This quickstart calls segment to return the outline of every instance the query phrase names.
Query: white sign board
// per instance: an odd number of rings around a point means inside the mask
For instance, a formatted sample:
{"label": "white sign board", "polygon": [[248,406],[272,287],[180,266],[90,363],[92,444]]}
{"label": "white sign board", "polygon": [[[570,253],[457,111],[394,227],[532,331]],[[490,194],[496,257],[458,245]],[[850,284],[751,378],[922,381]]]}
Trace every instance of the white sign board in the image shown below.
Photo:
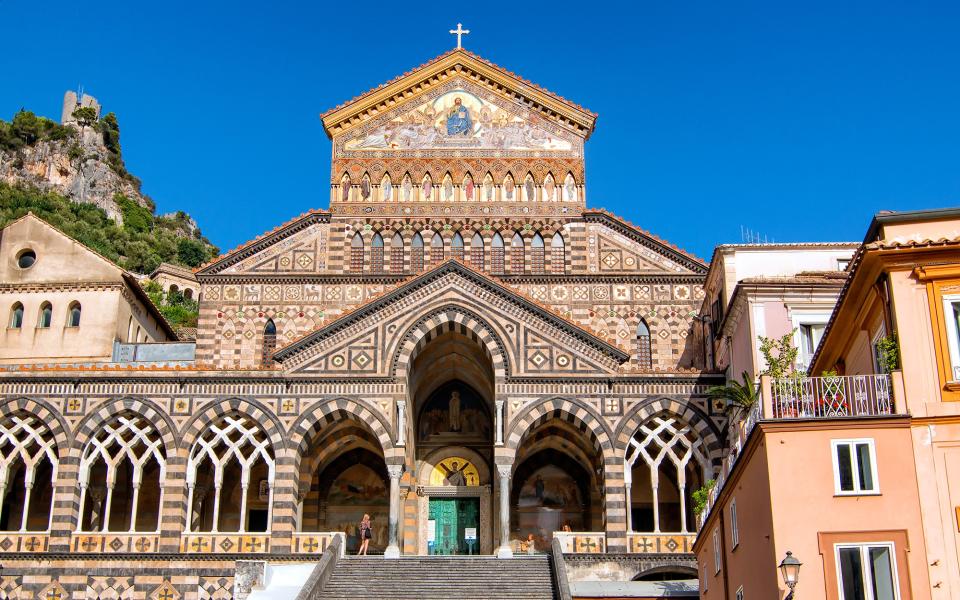
{"label": "white sign board", "polygon": [[427,529],[427,539],[428,543],[431,542],[435,542],[436,536],[436,520],[428,520]]}
{"label": "white sign board", "polygon": [[477,540],[477,528],[464,528],[464,538],[466,541]]}

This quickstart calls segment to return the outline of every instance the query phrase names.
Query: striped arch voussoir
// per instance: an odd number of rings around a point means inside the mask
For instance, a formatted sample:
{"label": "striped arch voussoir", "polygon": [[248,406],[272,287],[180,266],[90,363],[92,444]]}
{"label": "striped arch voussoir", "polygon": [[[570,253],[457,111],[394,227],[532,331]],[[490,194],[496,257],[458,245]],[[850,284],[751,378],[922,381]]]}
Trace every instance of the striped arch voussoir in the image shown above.
{"label": "striped arch voussoir", "polygon": [[127,411],[137,414],[150,422],[162,439],[167,451],[167,456],[174,452],[177,446],[174,425],[160,408],[153,402],[139,398],[131,397],[125,397],[107,401],[98,407],[95,411],[86,415],[76,428],[74,439],[74,445],[80,451],[98,431],[99,432],[103,425],[113,420],[121,413]]}
{"label": "striped arch voussoir", "polygon": [[346,420],[353,421],[369,431],[379,442],[384,456],[388,456],[394,445],[394,440],[382,414],[355,400],[342,398],[336,400],[319,403],[298,418],[290,430],[290,447],[295,450],[296,459],[295,472],[299,471],[302,460],[310,450],[311,441],[325,428]]}
{"label": "striped arch voussoir", "polygon": [[507,447],[515,451],[519,448],[526,435],[550,420],[559,419],[575,427],[587,437],[599,456],[605,456],[613,447],[610,434],[601,417],[588,407],[571,399],[553,398],[533,405],[526,408],[514,418],[506,440]]}
{"label": "striped arch voussoir", "polygon": [[675,415],[692,429],[694,434],[701,439],[709,452],[710,459],[714,461],[719,460],[722,447],[720,440],[721,435],[718,429],[702,411],[688,402],[669,398],[655,398],[634,407],[628,417],[623,420],[616,437],[616,447],[621,455],[625,452],[630,440],[644,422],[657,415],[666,413]]}
{"label": "striped arch voussoir", "polygon": [[23,411],[34,415],[47,426],[52,434],[56,443],[59,456],[64,456],[71,445],[72,439],[72,433],[67,422],[63,419],[58,410],[44,400],[21,397],[4,401],[0,406],[0,420],[5,419],[12,414]]}
{"label": "striped arch voussoir", "polygon": [[233,397],[219,400],[206,406],[203,411],[195,415],[184,427],[181,439],[181,447],[188,452],[192,449],[194,445],[208,425],[229,414],[240,414],[250,418],[260,426],[269,439],[276,456],[286,446],[283,427],[273,412],[263,404],[255,400]]}
{"label": "striped arch voussoir", "polygon": [[416,355],[431,341],[444,333],[457,332],[469,337],[482,347],[493,365],[494,374],[496,381],[502,381],[509,375],[506,349],[503,343],[483,319],[471,311],[459,306],[450,305],[440,308],[419,319],[405,334],[393,360],[393,377],[404,378]]}

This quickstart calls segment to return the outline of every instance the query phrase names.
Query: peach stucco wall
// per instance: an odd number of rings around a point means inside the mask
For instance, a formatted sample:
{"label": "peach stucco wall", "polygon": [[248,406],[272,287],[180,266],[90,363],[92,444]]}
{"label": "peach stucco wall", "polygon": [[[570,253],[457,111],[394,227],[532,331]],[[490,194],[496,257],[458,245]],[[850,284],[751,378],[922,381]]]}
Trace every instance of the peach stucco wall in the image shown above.
{"label": "peach stucco wall", "polygon": [[[745,598],[781,598],[785,592],[776,566],[789,549],[804,563],[796,595],[805,599],[836,599],[836,575],[824,572],[824,558],[821,554],[821,534],[839,534],[842,541],[857,542],[857,532],[905,530],[909,546],[906,565],[898,564],[898,575],[905,592],[901,598],[931,598],[917,481],[914,472],[911,431],[906,419],[868,421],[770,422],[760,424],[738,465],[734,479],[729,480],[721,496],[721,504],[714,508],[695,546],[700,569],[706,568],[709,579],[704,599],[732,599],[737,588],[743,585]],[[832,439],[872,438],[875,443],[880,494],[868,496],[836,496],[831,445]],[[724,588],[723,573],[714,576],[712,534],[722,519],[724,530],[724,569],[728,580]],[[741,544],[735,549],[730,549],[730,503],[736,498]]]}

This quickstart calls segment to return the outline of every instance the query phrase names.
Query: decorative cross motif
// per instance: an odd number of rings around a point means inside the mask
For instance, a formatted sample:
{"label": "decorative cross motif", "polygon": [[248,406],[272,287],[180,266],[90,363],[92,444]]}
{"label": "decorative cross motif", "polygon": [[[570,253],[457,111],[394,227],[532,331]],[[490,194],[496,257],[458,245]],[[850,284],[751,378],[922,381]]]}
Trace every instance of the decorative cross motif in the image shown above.
{"label": "decorative cross motif", "polygon": [[62,596],[60,592],[57,588],[51,588],[46,595],[46,600],[62,600]]}
{"label": "decorative cross motif", "polygon": [[307,551],[311,553],[315,551],[319,546],[315,538],[310,537],[312,538],[308,538],[304,545],[304,547]]}
{"label": "decorative cross motif", "polygon": [[586,537],[582,538],[576,538],[577,546],[577,552],[588,553],[595,553],[599,551],[599,547],[595,541],[592,537]]}
{"label": "decorative cross motif", "polygon": [[207,544],[207,540],[203,538],[198,538],[193,541],[192,547],[195,552],[206,551]]}
{"label": "decorative cross motif", "polygon": [[260,550],[261,540],[257,538],[251,538],[247,540],[247,551],[253,552],[257,552]]}
{"label": "decorative cross motif", "polygon": [[653,542],[649,539],[644,537],[645,538],[634,539],[634,551],[645,552],[652,552],[654,548]]}
{"label": "decorative cross motif", "polygon": [[79,399],[75,398],[71,398],[68,402],[68,410],[73,411],[71,412],[80,410],[80,403]]}
{"label": "decorative cross motif", "polygon": [[165,588],[158,594],[157,599],[160,600],[174,600],[176,596],[169,588]]}
{"label": "decorative cross motif", "polygon": [[81,543],[82,550],[89,552],[93,550],[97,543],[96,539],[92,537],[85,537]]}
{"label": "decorative cross motif", "polygon": [[25,544],[26,549],[31,552],[35,551],[38,546],[42,545],[39,539],[35,537],[30,537]]}
{"label": "decorative cross motif", "polygon": [[283,404],[283,411],[288,413],[293,411],[294,405],[292,400],[290,399],[286,399]]}
{"label": "decorative cross motif", "polygon": [[470,33],[470,30],[466,30],[462,29],[462,24],[458,23],[456,30],[450,30],[449,33],[457,36],[457,48],[460,49],[462,48],[462,35]]}
{"label": "decorative cross motif", "polygon": [[140,552],[146,552],[150,547],[150,540],[145,537],[140,537],[135,544],[136,549]]}

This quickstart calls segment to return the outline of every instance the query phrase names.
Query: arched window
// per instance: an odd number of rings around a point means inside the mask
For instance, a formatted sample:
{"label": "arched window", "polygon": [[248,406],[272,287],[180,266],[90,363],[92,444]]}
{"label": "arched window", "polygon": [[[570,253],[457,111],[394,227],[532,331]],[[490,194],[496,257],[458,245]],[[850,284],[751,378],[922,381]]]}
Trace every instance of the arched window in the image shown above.
{"label": "arched window", "polygon": [[37,328],[48,328],[51,326],[52,318],[52,306],[49,302],[45,302],[41,305],[40,309]]}
{"label": "arched window", "polygon": [[371,245],[371,271],[375,273],[382,273],[384,269],[384,246],[382,237],[379,233],[375,233]]}
{"label": "arched window", "polygon": [[12,306],[9,323],[9,327],[13,329],[21,329],[23,322],[23,318],[24,308],[22,302],[17,302]]}
{"label": "arched window", "polygon": [[49,529],[52,511],[53,483],[56,479],[58,464],[57,449],[53,434],[43,420],[30,413],[16,412],[0,421],[0,522],[0,531],[43,531]]}
{"label": "arched window", "polygon": [[189,288],[185,288],[187,289],[184,289],[183,294],[184,299],[188,300],[192,300],[193,298],[193,290]]}
{"label": "arched window", "polygon": [[424,244],[422,236],[420,233],[416,233],[413,238],[411,244],[411,257],[410,255],[411,270],[416,273],[423,270],[424,266]]}
{"label": "arched window", "polygon": [[431,249],[430,254],[431,266],[437,265],[444,260],[444,246],[442,237],[439,233],[435,233],[431,241]]}
{"label": "arched window", "polygon": [[84,449],[79,466],[78,481],[81,490],[78,531],[105,531],[116,532],[159,531],[166,465],[164,444],[158,432],[147,419],[132,413],[123,413],[112,421],[100,428]]}
{"label": "arched window", "polygon": [[516,232],[512,239],[511,250],[511,257],[510,261],[511,267],[511,273],[520,274],[524,272],[524,242],[522,237],[519,232]]}
{"label": "arched window", "polygon": [[565,272],[565,248],[563,239],[560,233],[558,232],[553,235],[551,246],[551,272],[554,273],[561,274]]}
{"label": "arched window", "polygon": [[168,293],[173,294],[177,294],[175,293],[179,292],[179,287],[175,284],[171,284],[168,289]]}
{"label": "arched window", "polygon": [[648,369],[652,367],[651,338],[649,328],[645,320],[641,319],[638,325],[637,334],[637,362],[640,367]]}
{"label": "arched window", "polygon": [[136,335],[134,339],[134,343],[140,343],[141,341],[141,327],[138,323],[136,330]]}
{"label": "arched window", "polygon": [[75,301],[68,306],[67,323],[67,327],[79,327],[81,315],[81,305]]}
{"label": "arched window", "polygon": [[136,342],[136,338],[133,337],[134,333],[134,328],[133,330],[134,322],[132,315],[128,320],[128,330],[126,339],[127,343]]}
{"label": "arched window", "polygon": [[354,272],[363,272],[364,254],[364,246],[361,234],[358,231],[353,237],[351,243],[350,266],[350,270]]}
{"label": "arched window", "polygon": [[471,241],[470,252],[470,261],[473,265],[475,267],[482,270],[484,269],[484,245],[482,236],[476,231]]}
{"label": "arched window", "polygon": [[264,327],[264,332],[261,355],[261,365],[268,368],[274,364],[273,357],[277,342],[277,332],[275,322],[269,318]]}
{"label": "arched window", "polygon": [[244,415],[233,414],[225,416],[205,428],[189,454],[186,470],[187,500],[188,510],[186,532],[199,531],[209,532],[232,531],[269,531],[272,518],[272,506],[275,471],[274,451],[268,437],[253,419]]}
{"label": "arched window", "polygon": [[545,254],[544,242],[540,234],[536,233],[533,238],[531,244],[531,272],[537,274],[541,274],[544,272]]}
{"label": "arched window", "polygon": [[390,268],[393,273],[401,273],[403,270],[404,264],[404,246],[403,239],[400,233],[396,232],[391,241]]}
{"label": "arched window", "polygon": [[504,273],[505,267],[505,251],[503,239],[499,233],[495,233],[491,243],[491,269],[492,273],[499,275]]}
{"label": "arched window", "polygon": [[692,495],[712,474],[703,441],[696,437],[691,427],[674,414],[664,413],[652,417],[643,423],[630,440],[625,456],[625,473],[628,510],[628,527],[630,531],[686,533],[695,528]]}
{"label": "arched window", "polygon": [[454,236],[451,243],[452,251],[452,256],[456,259],[462,261],[464,260],[464,245],[463,238],[458,231]]}

